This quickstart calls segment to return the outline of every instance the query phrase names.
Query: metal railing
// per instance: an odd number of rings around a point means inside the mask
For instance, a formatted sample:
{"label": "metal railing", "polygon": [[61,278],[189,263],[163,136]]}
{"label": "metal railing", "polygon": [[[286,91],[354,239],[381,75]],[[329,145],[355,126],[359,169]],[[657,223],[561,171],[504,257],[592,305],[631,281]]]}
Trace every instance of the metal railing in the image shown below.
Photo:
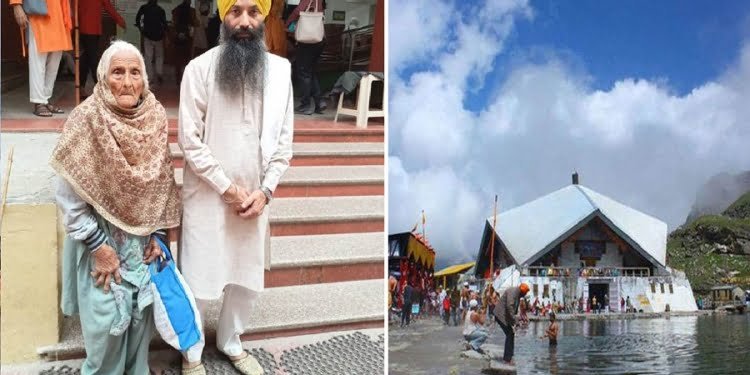
{"label": "metal railing", "polygon": [[563,277],[621,277],[625,276],[646,277],[651,277],[651,272],[650,268],[644,267],[580,267],[554,267],[530,266],[521,268],[521,276],[528,276]]}

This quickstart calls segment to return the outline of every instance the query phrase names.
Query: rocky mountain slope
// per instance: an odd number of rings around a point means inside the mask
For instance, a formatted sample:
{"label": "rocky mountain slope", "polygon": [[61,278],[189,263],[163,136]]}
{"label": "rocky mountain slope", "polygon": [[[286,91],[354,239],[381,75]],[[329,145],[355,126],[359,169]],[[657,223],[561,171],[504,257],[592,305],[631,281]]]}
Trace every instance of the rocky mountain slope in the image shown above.
{"label": "rocky mountain slope", "polygon": [[737,174],[722,173],[714,176],[705,184],[701,188],[696,195],[695,201],[688,216],[685,225],[690,224],[698,218],[705,215],[718,215],[722,213],[745,192],[750,191],[750,171],[747,171]]}
{"label": "rocky mountain slope", "polygon": [[719,215],[702,215],[691,220],[685,225],[670,234],[667,245],[668,261],[669,266],[685,271],[694,290],[699,294],[705,294],[714,286],[720,284],[736,284],[746,289],[750,288],[750,187],[737,200],[732,203]]}

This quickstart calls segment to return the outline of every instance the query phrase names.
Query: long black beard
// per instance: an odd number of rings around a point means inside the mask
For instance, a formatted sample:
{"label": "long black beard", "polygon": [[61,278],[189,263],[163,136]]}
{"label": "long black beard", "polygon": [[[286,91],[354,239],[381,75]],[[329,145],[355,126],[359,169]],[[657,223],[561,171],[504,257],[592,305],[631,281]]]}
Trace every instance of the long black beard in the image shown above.
{"label": "long black beard", "polygon": [[222,23],[221,45],[223,45],[218,62],[216,77],[219,89],[227,95],[240,95],[243,90],[258,91],[263,89],[266,60],[265,55],[266,50],[263,25],[256,29],[249,29],[250,38],[237,38],[236,34],[241,31],[231,29]]}

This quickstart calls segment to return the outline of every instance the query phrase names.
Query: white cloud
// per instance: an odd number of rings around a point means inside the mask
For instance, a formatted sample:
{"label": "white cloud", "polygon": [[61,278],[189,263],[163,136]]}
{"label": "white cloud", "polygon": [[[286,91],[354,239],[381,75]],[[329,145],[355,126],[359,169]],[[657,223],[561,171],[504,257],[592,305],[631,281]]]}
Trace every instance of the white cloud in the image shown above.
{"label": "white cloud", "polygon": [[[415,223],[420,222],[419,231],[423,231],[420,220],[421,211],[424,210],[426,215],[426,233],[433,245],[437,244],[438,257],[445,257],[449,255],[453,258],[470,259],[475,255],[472,249],[466,247],[464,241],[482,228],[482,209],[479,194],[450,167],[438,167],[421,170],[415,173],[409,173],[404,169],[400,159],[395,157],[389,157],[389,231],[393,233],[411,230]],[[464,218],[474,218],[469,221]]]}
{"label": "white cloud", "polygon": [[[486,107],[475,114],[464,107],[468,91],[492,81],[493,63],[518,19],[532,19],[533,12],[525,1],[488,1],[478,18],[461,20],[445,44],[450,47],[440,52],[429,46],[427,54],[437,59],[431,68],[406,77],[391,77],[389,168],[389,216],[391,232],[408,231],[418,219],[423,208],[428,214],[427,234],[443,262],[468,260],[476,254],[485,218],[491,215],[493,194],[500,194],[501,212],[570,184],[570,173],[577,169],[584,185],[668,222],[672,228],[684,222],[698,188],[714,173],[750,169],[750,84],[750,44],[742,50],[738,62],[721,75],[683,95],[674,94],[666,82],[624,77],[607,89],[592,89],[589,78],[551,54],[537,64],[520,64],[504,76]],[[488,27],[488,18],[497,21]]]}
{"label": "white cloud", "polygon": [[420,73],[413,76],[407,86],[392,87],[390,113],[392,113],[391,124],[398,124],[390,130],[398,136],[397,142],[404,158],[410,167],[419,166],[449,164],[465,155],[469,144],[468,133],[474,120],[471,114],[463,109],[463,94],[458,87],[448,82],[444,76],[436,73]]}
{"label": "white cloud", "polygon": [[388,23],[389,45],[389,66],[394,72],[400,69],[406,64],[421,63],[431,58],[447,41],[448,21],[453,7],[451,1],[435,0],[390,0],[389,5]]}

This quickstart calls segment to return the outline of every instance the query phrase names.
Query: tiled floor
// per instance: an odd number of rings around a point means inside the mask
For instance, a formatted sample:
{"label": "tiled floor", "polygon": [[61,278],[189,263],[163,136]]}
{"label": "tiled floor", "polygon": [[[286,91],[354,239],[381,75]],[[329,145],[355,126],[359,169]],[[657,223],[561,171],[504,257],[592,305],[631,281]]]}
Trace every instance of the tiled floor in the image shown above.
{"label": "tiled floor", "polygon": [[[7,131],[44,131],[61,130],[67,114],[75,107],[75,87],[73,81],[57,81],[51,102],[61,107],[66,113],[47,118],[39,117],[33,114],[33,106],[28,99],[29,90],[27,85],[23,86],[2,94],[0,105],[0,115],[2,119],[2,130]],[[341,116],[338,123],[333,122],[336,110],[335,103],[329,99],[327,110],[322,114],[305,115],[301,114],[295,114],[295,125],[296,129],[307,128],[321,129],[321,127],[333,129],[354,129],[354,118],[349,116]],[[156,87],[152,90],[158,99],[166,109],[169,119],[176,119],[179,101],[179,89],[174,82],[166,82],[160,87]],[[375,118],[370,120],[370,127],[383,129],[383,118]],[[91,91],[92,85],[89,81],[87,92]],[[176,121],[171,121],[171,126],[176,126]]]}

